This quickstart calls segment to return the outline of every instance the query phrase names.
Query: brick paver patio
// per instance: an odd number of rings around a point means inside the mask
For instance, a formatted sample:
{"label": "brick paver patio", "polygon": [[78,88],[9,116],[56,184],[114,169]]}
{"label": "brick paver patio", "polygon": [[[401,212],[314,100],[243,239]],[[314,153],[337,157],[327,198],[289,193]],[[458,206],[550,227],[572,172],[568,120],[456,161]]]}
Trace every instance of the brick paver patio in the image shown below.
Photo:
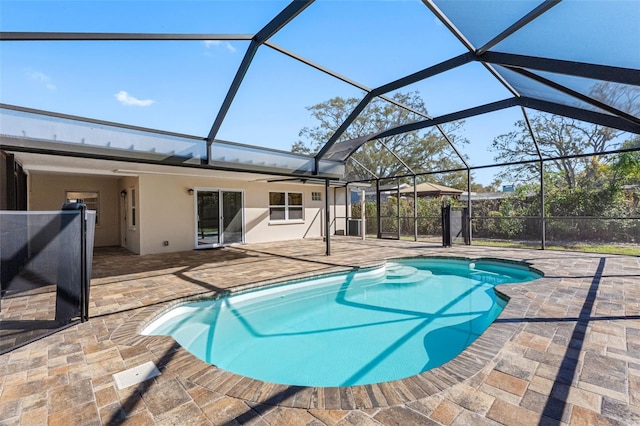
{"label": "brick paver patio", "polygon": [[[460,246],[445,248],[425,243],[333,237],[331,257],[324,256],[324,242],[311,240],[237,246],[228,248],[161,255],[136,256],[117,249],[97,250],[94,261],[89,320],[0,356],[0,425],[176,424],[331,425],[467,425],[502,424],[513,425],[548,424],[593,425],[640,424],[640,257]],[[532,283],[499,286],[500,291],[512,298],[504,311],[484,335],[451,363],[412,378],[378,385],[335,388],[288,387],[261,382],[225,372],[199,361],[166,336],[139,336],[139,328],[168,307],[186,299],[263,285],[283,279],[378,264],[388,258],[419,255],[493,257],[525,261],[545,273],[545,277]],[[163,373],[151,380],[118,391],[112,375],[152,360]],[[51,294],[44,292],[29,299],[29,309],[50,309]],[[0,319],[27,307],[24,300],[4,301]]]}

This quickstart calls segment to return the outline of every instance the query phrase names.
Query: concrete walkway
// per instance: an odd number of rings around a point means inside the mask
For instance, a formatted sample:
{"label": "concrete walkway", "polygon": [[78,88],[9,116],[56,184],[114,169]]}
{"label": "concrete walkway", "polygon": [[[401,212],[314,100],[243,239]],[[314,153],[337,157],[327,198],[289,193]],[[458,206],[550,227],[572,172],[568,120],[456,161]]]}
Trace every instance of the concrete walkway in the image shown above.
{"label": "concrete walkway", "polygon": [[[229,248],[160,255],[136,256],[118,249],[99,250],[95,253],[89,320],[0,356],[0,425],[176,424],[333,425],[405,425],[562,424],[579,425],[640,424],[640,257],[460,246],[445,248],[423,243],[333,237],[331,257],[324,256],[324,242],[311,240],[237,246]],[[526,261],[546,275],[533,283],[499,286],[499,290],[511,298],[507,308],[481,338],[450,363],[412,378],[377,385],[331,388],[286,387],[240,377],[199,361],[166,336],[139,336],[139,329],[169,306],[194,297],[209,296],[268,284],[285,278],[305,276],[379,264],[390,257],[423,256],[492,257]],[[151,380],[118,391],[112,375],[152,360],[163,373]],[[28,309],[49,309],[51,293],[30,296]],[[14,300],[12,309],[4,300],[1,321],[17,309],[27,310],[25,301]]]}

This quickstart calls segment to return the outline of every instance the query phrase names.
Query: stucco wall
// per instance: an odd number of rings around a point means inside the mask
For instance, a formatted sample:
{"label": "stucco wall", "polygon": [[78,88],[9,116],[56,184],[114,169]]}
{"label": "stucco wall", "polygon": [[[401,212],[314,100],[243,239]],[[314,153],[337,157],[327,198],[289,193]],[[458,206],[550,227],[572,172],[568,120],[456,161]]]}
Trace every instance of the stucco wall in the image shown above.
{"label": "stucco wall", "polygon": [[[58,210],[65,200],[65,191],[97,191],[100,195],[100,224],[96,229],[96,246],[120,245],[138,254],[145,254],[191,250],[195,248],[196,196],[189,194],[188,189],[205,190],[228,190],[243,192],[245,242],[253,243],[323,237],[325,224],[324,219],[325,195],[324,186],[298,183],[250,182],[189,176],[143,174],[138,177],[108,177],[35,173],[30,176],[29,210]],[[286,223],[269,220],[269,191],[303,193],[304,220]],[[131,197],[135,191],[136,201],[136,222],[134,227],[131,220]],[[336,214],[344,216],[344,208],[331,207],[332,222]],[[312,192],[320,192],[321,200],[312,200]],[[338,189],[338,202],[343,204],[344,196]],[[331,188],[329,201],[333,201],[334,192]],[[333,225],[331,233],[337,228]],[[338,229],[345,228],[339,224]]]}
{"label": "stucco wall", "polygon": [[[250,243],[320,237],[323,235],[324,223],[324,187],[320,186],[299,184],[270,183],[262,182],[249,185],[245,195],[245,202],[247,214],[247,236],[246,241]],[[303,193],[304,215],[304,223],[282,223],[269,221],[269,191],[279,191],[299,192]],[[322,201],[316,201],[312,200],[312,192],[322,192]]]}
{"label": "stucco wall", "polygon": [[118,214],[119,202],[118,182],[116,178],[95,176],[69,175],[63,175],[39,173],[31,173],[29,177],[29,211],[44,211],[59,210],[66,200],[65,195],[67,191],[95,191],[99,193],[100,224],[96,227],[95,240],[95,247],[120,245]]}
{"label": "stucco wall", "polygon": [[[320,237],[324,226],[324,187],[315,185],[259,182],[249,182],[174,175],[148,175],[139,176],[139,210],[140,254],[178,251],[195,249],[195,195],[188,194],[188,189],[215,189],[243,191],[245,211],[245,242],[250,243]],[[304,219],[301,223],[280,224],[269,221],[268,203],[270,191],[291,191],[303,193]],[[322,192],[322,201],[312,201],[312,192]],[[166,240],[168,245],[163,245]]]}

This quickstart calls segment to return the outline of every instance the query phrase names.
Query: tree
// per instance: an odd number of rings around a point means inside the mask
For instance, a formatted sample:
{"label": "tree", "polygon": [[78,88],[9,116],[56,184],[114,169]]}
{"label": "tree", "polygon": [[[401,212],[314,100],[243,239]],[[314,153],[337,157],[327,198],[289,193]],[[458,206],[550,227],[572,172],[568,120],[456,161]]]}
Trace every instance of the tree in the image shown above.
{"label": "tree", "polygon": [[[581,122],[577,120],[561,116],[544,114],[536,114],[530,118],[531,127],[536,137],[537,143],[543,158],[555,158],[545,163],[552,168],[547,170],[560,172],[563,180],[567,188],[575,188],[577,183],[576,178],[578,172],[588,167],[592,161],[600,162],[600,156],[596,154],[592,157],[569,157],[589,152],[596,153],[610,147],[610,142],[620,133],[612,129]],[[515,123],[516,130],[495,138],[491,149],[497,153],[493,160],[499,163],[506,163],[539,158],[536,149],[525,121],[520,120]],[[515,181],[524,181],[532,179],[539,174],[539,163],[530,163],[517,167],[513,167],[500,175],[503,179]]]}
{"label": "tree", "polygon": [[[600,153],[611,149],[615,140],[623,133],[618,130],[585,122],[562,116],[539,113],[530,117],[531,127],[542,155],[546,158],[556,158],[545,163],[549,166],[548,172],[559,172],[567,189],[574,189],[579,184],[578,177],[581,171],[586,171],[581,177],[588,179],[597,177],[603,163],[608,162]],[[495,137],[491,149],[496,152],[495,162],[514,162],[539,158],[525,120],[520,120],[515,123],[515,131]],[[594,85],[590,91],[590,96],[606,104],[633,115],[640,115],[640,88],[606,82]],[[528,180],[539,176],[539,164],[531,163],[517,167],[513,167],[507,172],[502,173],[502,177],[517,181]],[[594,156],[570,158],[571,156],[593,152]]]}
{"label": "tree", "polygon": [[[640,214],[640,135],[636,135],[634,139],[628,140],[622,145],[621,149],[639,149],[635,151],[629,151],[618,154],[611,167],[613,176],[612,180],[616,182],[621,191],[625,193],[629,200],[629,209],[627,209],[629,215],[636,215]],[[622,190],[624,186],[628,186],[626,190]]]}
{"label": "tree", "polygon": [[[352,155],[354,161],[347,161],[347,178],[353,180],[365,178],[374,178],[371,173],[379,177],[384,177],[410,174],[409,170],[388,151],[391,150],[407,164],[415,173],[460,168],[461,163],[447,141],[436,128],[430,128],[425,130],[409,132],[375,141],[368,142]],[[345,120],[360,101],[356,98],[347,98],[335,97],[329,100],[307,108],[319,123],[317,126],[303,128],[298,135],[302,138],[293,145],[292,151],[312,155],[316,154]],[[376,97],[353,122],[338,141],[349,140],[382,131],[396,126],[424,119],[410,111]],[[466,187],[466,172],[458,172],[445,175],[431,175],[422,179],[449,186]],[[397,93],[392,96],[394,100],[418,111],[427,112],[422,100],[417,92],[409,93]],[[456,143],[468,143],[455,135],[464,122],[456,122],[446,126],[445,133]]]}
{"label": "tree", "polygon": [[640,135],[637,135],[635,138],[624,142],[621,147],[623,149],[639,149],[636,151],[629,151],[618,154],[616,159],[613,163],[612,167],[615,180],[622,185],[640,185]]}
{"label": "tree", "polygon": [[502,186],[502,181],[498,178],[494,178],[491,183],[485,185],[478,183],[471,182],[471,191],[474,192],[479,193],[494,192],[498,192]]}

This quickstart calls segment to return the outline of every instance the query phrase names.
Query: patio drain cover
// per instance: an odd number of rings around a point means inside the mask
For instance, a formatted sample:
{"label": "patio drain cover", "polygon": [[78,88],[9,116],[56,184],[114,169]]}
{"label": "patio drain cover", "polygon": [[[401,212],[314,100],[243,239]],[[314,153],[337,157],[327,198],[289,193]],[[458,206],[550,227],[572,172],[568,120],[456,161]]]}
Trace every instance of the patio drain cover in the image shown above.
{"label": "patio drain cover", "polygon": [[161,374],[160,372],[152,361],[148,361],[148,362],[121,372],[114,374],[113,377],[116,383],[118,390],[121,390],[131,386],[136,385]]}

